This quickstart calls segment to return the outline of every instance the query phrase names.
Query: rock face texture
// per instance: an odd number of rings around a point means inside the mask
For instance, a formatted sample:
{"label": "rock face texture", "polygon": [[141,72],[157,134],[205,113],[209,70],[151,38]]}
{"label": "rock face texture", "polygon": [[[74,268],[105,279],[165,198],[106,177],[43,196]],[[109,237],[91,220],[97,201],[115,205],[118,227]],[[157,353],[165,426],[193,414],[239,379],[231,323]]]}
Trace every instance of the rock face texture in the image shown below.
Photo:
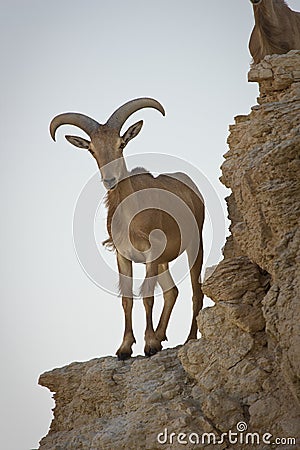
{"label": "rock face texture", "polygon": [[49,433],[40,443],[40,449],[93,449],[177,449],[181,448],[230,449],[300,449],[300,195],[300,51],[292,51],[285,55],[267,57],[249,71],[249,81],[259,82],[260,98],[248,116],[236,116],[234,125],[230,126],[229,149],[222,167],[222,182],[233,191],[227,201],[231,221],[230,234],[224,249],[224,258],[203,284],[203,290],[215,303],[214,307],[203,309],[197,318],[202,337],[179,348],[165,350],[150,358],[137,357],[122,363],[111,357],[97,359],[84,363],[77,363],[43,374],[39,382],[55,393],[54,417]]}

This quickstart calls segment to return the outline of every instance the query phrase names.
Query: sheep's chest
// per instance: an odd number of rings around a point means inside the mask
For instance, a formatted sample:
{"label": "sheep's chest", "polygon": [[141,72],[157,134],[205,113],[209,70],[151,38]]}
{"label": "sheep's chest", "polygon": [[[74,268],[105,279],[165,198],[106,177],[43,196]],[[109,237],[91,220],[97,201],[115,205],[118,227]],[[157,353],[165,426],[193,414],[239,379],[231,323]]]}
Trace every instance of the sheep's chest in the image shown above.
{"label": "sheep's chest", "polygon": [[110,236],[117,251],[123,255],[126,258],[132,261],[140,263],[145,263],[149,255],[150,244],[149,239],[149,235],[151,231],[147,225],[147,218],[144,213],[133,214],[132,212],[123,210],[119,207],[121,211],[115,211],[108,227]]}

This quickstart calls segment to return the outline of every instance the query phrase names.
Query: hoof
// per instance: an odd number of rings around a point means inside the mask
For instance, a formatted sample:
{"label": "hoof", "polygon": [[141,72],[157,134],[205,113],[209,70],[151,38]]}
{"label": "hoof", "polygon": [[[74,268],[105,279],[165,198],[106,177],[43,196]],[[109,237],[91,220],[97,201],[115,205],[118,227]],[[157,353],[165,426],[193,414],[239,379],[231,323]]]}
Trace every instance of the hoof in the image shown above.
{"label": "hoof", "polygon": [[127,352],[118,351],[116,354],[117,356],[119,361],[123,361],[128,359],[131,358],[132,352],[133,351]]}
{"label": "hoof", "polygon": [[146,357],[150,357],[156,354],[156,352],[157,354],[159,350],[158,350],[151,348],[151,349],[146,351],[146,349],[144,352]]}
{"label": "hoof", "polygon": [[131,358],[131,354],[127,353],[121,353],[117,355],[119,361],[123,361]]}
{"label": "hoof", "polygon": [[145,356],[150,357],[154,355],[160,351],[162,350],[162,346],[160,344],[160,348],[150,347],[145,347],[144,352]]}

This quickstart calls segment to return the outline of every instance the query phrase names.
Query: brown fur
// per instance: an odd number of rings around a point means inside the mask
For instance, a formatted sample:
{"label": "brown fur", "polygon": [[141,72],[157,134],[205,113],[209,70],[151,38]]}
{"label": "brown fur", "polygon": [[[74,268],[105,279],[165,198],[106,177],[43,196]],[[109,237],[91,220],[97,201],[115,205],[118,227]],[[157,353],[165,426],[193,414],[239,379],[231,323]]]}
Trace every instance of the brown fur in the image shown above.
{"label": "brown fur", "polygon": [[[119,262],[120,279],[119,285],[125,316],[128,316],[128,308],[132,309],[132,285],[128,275],[122,269],[122,262],[124,268],[124,262],[128,272],[132,262],[121,257],[113,240],[112,227],[112,221],[119,204],[129,196],[139,191],[144,191],[148,200],[151,196],[149,189],[160,189],[171,193],[184,202],[190,209],[196,221],[199,234],[199,242],[194,238],[191,231],[189,236],[188,243],[184,248],[190,257],[192,246],[198,246],[196,259],[190,267],[193,292],[193,318],[190,332],[187,340],[196,338],[197,332],[196,317],[202,306],[203,295],[201,289],[200,276],[203,253],[201,236],[204,218],[204,204],[200,193],[190,178],[183,174],[163,174],[156,178],[150,173],[141,168],[137,168],[130,172],[128,177],[120,182],[115,189],[108,191],[106,199],[106,205],[108,209],[107,226],[109,238],[103,243],[116,250]],[[146,266],[146,277],[141,287],[140,294],[144,299],[147,321],[145,354],[150,355],[155,353],[161,349],[161,341],[166,339],[166,330],[170,314],[178,293],[175,285],[170,289],[164,290],[165,306],[159,323],[155,333],[152,322],[152,315],[153,299],[155,284],[160,281],[159,275],[169,277],[168,263],[178,257],[182,240],[179,228],[176,222],[176,212],[174,218],[162,209],[151,208],[140,212],[133,218],[129,214],[129,221],[123,216],[115,226],[125,238],[130,240],[134,248],[141,252],[147,251],[150,247],[149,235],[153,230],[158,229],[162,230],[166,236],[167,242],[164,252],[158,258],[149,264],[144,261],[132,257],[133,262],[144,262]],[[124,340],[117,353],[120,359],[125,359],[131,355],[131,345],[135,341],[132,330],[127,322],[125,326]],[[126,231],[129,225],[129,236]]]}
{"label": "brown fur", "polygon": [[300,13],[290,9],[284,0],[263,0],[258,5],[253,5],[255,21],[255,25],[252,32],[249,43],[249,49],[255,63],[259,63],[266,55],[277,54],[283,54],[294,49],[300,49]]}
{"label": "brown fur", "polygon": [[[111,250],[115,250],[115,246],[112,238],[111,231],[111,225],[112,219],[120,201],[120,193],[119,188],[114,190],[107,192],[105,201],[105,205],[108,209],[107,220],[107,227],[109,238],[103,241],[103,245],[107,247],[107,248]],[[145,169],[141,167],[137,167],[131,171],[129,176],[132,177],[132,182],[134,176],[138,174],[143,174],[147,175],[152,178],[153,178],[152,174]],[[137,190],[139,185],[141,189],[142,187],[141,180],[135,178],[135,182],[134,184]]]}

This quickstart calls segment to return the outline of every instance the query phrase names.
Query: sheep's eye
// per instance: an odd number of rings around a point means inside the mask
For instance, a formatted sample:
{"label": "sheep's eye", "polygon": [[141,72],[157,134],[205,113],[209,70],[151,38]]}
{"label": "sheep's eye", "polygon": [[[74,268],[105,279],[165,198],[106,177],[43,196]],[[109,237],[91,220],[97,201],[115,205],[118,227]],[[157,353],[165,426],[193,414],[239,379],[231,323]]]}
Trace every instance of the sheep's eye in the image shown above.
{"label": "sheep's eye", "polygon": [[90,149],[89,148],[89,151],[94,157],[95,153],[95,152]]}
{"label": "sheep's eye", "polygon": [[119,147],[119,149],[123,150],[125,148],[126,144],[123,142],[122,142]]}

